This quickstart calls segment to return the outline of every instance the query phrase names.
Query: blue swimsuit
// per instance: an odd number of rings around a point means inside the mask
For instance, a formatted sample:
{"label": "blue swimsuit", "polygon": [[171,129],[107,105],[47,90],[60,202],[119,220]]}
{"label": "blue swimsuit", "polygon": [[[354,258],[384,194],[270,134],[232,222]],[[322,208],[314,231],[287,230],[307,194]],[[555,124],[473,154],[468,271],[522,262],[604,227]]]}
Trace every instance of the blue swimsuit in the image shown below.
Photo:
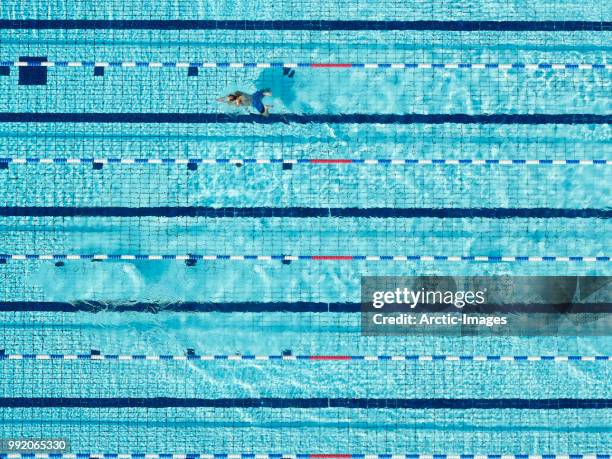
{"label": "blue swimsuit", "polygon": [[262,115],[265,111],[265,107],[262,101],[264,96],[264,92],[266,92],[266,90],[258,90],[251,96],[252,100],[251,101],[251,105]]}

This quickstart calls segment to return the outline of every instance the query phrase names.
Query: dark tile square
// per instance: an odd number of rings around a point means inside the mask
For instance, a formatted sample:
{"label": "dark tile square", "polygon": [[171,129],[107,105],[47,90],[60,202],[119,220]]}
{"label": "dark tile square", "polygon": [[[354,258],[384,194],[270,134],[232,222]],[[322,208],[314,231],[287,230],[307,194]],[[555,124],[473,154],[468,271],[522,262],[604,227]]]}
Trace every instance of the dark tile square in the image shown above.
{"label": "dark tile square", "polygon": [[188,76],[192,77],[193,76],[198,76],[199,72],[199,71],[198,67],[188,67]]}
{"label": "dark tile square", "polygon": [[0,66],[0,76],[9,76],[10,74],[10,67],[8,66]]}
{"label": "dark tile square", "polygon": [[291,163],[283,163],[282,168],[284,170],[292,170],[293,166],[293,164]]}
{"label": "dark tile square", "polygon": [[100,66],[95,66],[94,69],[94,76],[104,76],[105,72],[105,68]]}
{"label": "dark tile square", "polygon": [[[28,66],[26,67],[19,67],[19,85],[46,85],[47,81],[47,67],[41,66]],[[21,62],[38,63],[47,61],[47,57],[35,57],[23,56],[18,60]]]}

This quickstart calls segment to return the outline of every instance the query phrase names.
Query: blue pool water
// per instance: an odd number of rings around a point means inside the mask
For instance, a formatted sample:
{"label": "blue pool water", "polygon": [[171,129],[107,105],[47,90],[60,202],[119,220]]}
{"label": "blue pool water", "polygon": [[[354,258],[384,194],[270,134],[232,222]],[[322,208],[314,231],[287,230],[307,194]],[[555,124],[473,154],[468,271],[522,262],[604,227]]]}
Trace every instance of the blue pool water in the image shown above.
{"label": "blue pool water", "polygon": [[[611,1],[364,1],[146,1],[4,0],[0,3],[0,266],[0,372],[0,438],[66,438],[74,453],[495,454],[608,454],[612,453],[611,360],[588,357],[612,355],[610,337],[362,337],[359,312],[313,312],[330,304],[360,302],[360,278],[365,275],[612,275],[610,226],[612,145]],[[446,356],[452,359],[354,360],[176,360],[189,349],[203,356],[280,356],[286,349],[299,356]],[[248,112],[219,104],[215,99],[237,89],[248,92],[270,87],[271,118],[231,118]],[[301,208],[293,217],[188,216],[195,208]],[[474,209],[535,209],[597,209],[603,217],[559,218],[542,211],[531,216],[472,216]],[[507,399],[598,400],[599,407],[514,408]],[[372,399],[451,400],[449,407],[380,408],[366,403]],[[19,67],[20,58],[44,57],[48,64],[45,85],[19,85],[42,67]],[[406,217],[397,212],[407,209],[466,209],[459,217]],[[206,122],[144,122],[157,114],[213,114]],[[454,164],[456,160],[570,160],[570,164]],[[246,26],[186,26],[185,21],[259,20],[259,31]],[[372,115],[427,115],[415,122],[366,122]],[[313,256],[426,257],[407,260],[315,260]],[[473,356],[579,356],[573,359],[474,360]],[[351,68],[299,66],[291,78],[277,63],[354,64]],[[443,159],[445,164],[370,164],[367,160]],[[366,21],[379,25],[347,31],[320,21]],[[499,406],[487,409],[456,406],[464,399],[499,400]],[[345,208],[344,217],[308,217],[308,209]],[[140,255],[148,259],[92,261],[90,255]],[[89,122],[58,120],[56,114],[98,114]],[[328,399],[366,400],[356,407],[327,407]],[[170,208],[170,216],[134,215],[142,208]],[[355,216],[359,209],[388,208],[387,216]],[[504,68],[506,64],[564,64],[559,68]],[[520,116],[490,123],[474,117],[501,114]],[[306,159],[352,159],[352,164],[309,163]],[[187,168],[187,159],[230,159]],[[370,68],[359,64],[400,64],[418,68]],[[121,123],[120,114],[143,114],[142,120]],[[286,400],[287,407],[266,407],[265,400]],[[320,122],[317,115],[340,115],[335,123]],[[544,115],[560,115],[561,122],[542,122]],[[94,63],[105,65],[103,76],[94,76]],[[172,159],[160,164],[137,162],[142,159]],[[489,262],[448,257],[492,257]],[[92,348],[109,357],[91,360]],[[178,61],[199,69],[194,77]],[[18,20],[56,20],[52,25]],[[306,407],[325,398],[326,407]],[[435,121],[437,115],[451,115],[445,123]],[[500,64],[502,68],[480,68],[480,64]],[[282,256],[303,257],[282,263]],[[201,406],[213,400],[224,406]],[[82,159],[75,164],[57,158]]]}

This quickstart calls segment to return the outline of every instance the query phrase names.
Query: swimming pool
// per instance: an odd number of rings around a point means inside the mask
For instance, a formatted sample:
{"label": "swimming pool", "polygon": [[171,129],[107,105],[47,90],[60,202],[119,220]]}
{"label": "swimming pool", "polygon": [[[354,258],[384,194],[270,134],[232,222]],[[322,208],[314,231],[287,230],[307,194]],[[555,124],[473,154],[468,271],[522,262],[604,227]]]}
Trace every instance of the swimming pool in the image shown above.
{"label": "swimming pool", "polygon": [[[366,275],[612,275],[610,256],[612,65],[608,63],[612,33],[610,1],[469,2],[315,1],[119,2],[4,0],[0,5],[0,345],[0,438],[65,438],[80,457],[210,458],[390,459],[390,454],[442,459],[446,455],[597,455],[608,458],[612,448],[609,337],[376,337],[360,335],[360,277]],[[248,92],[270,87],[272,114],[266,118],[218,104],[215,99],[237,89]]]}

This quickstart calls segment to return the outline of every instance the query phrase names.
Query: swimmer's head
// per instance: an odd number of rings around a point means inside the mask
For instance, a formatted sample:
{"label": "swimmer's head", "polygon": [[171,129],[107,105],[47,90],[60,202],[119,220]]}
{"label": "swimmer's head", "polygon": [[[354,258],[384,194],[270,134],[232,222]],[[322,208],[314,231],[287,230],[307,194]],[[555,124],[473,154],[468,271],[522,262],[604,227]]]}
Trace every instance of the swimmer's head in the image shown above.
{"label": "swimmer's head", "polygon": [[242,105],[243,101],[242,96],[242,94],[237,93],[233,93],[229,95],[228,96],[228,103],[237,105],[238,106]]}

